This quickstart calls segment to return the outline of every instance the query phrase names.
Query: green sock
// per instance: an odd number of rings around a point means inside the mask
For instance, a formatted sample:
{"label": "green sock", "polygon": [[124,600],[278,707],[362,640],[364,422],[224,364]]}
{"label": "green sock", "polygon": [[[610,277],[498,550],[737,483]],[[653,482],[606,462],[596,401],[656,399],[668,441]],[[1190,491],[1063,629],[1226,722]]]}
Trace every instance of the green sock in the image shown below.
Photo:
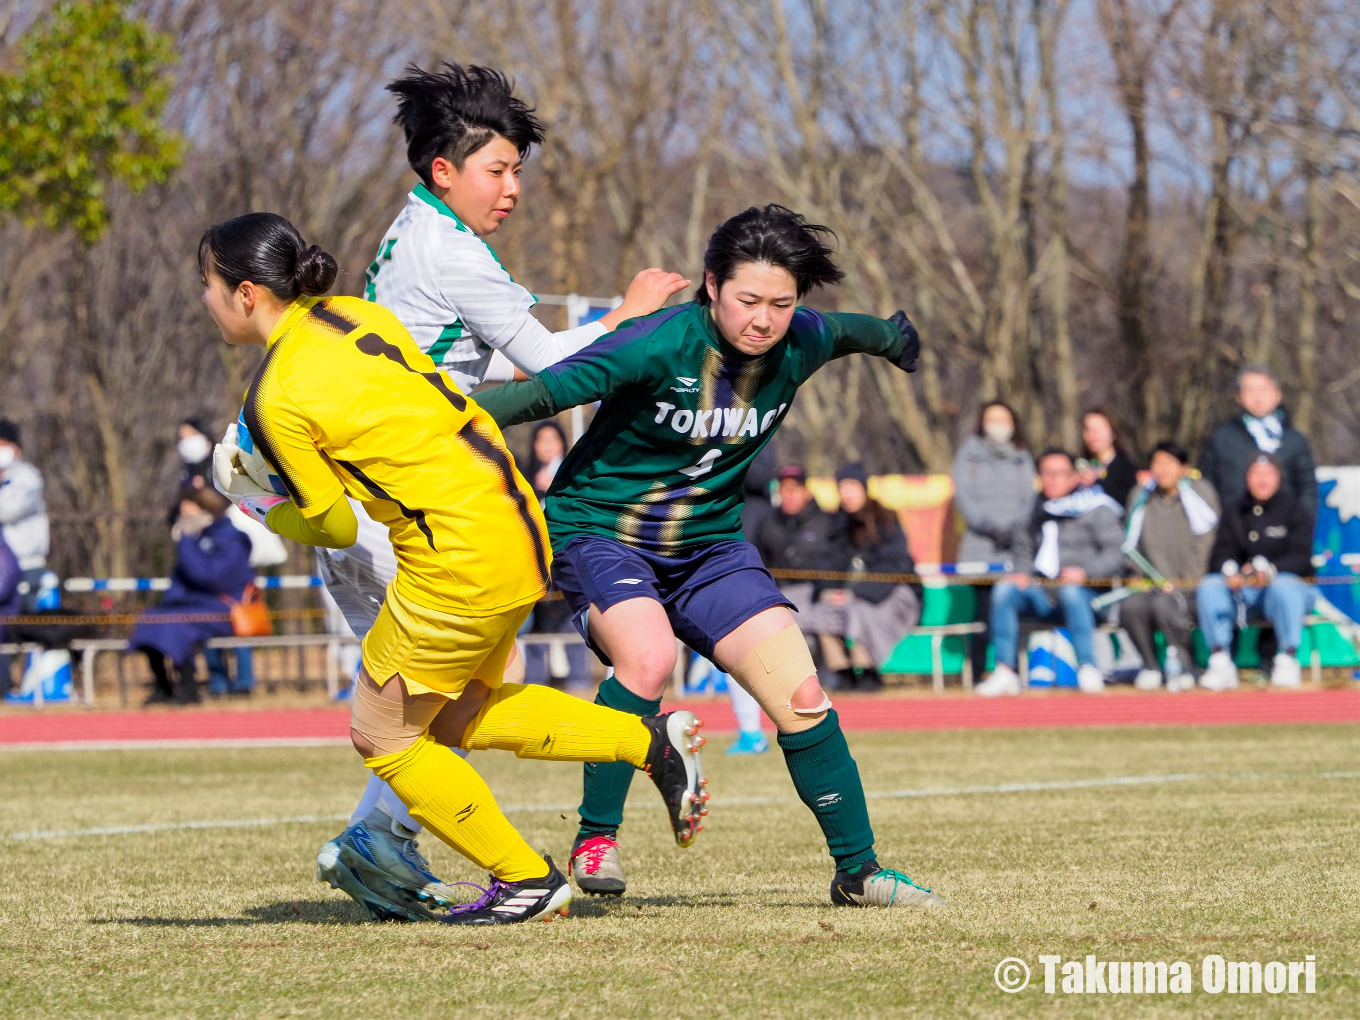
{"label": "green sock", "polygon": [[875,859],[874,840],[863,789],[856,764],[850,753],[836,713],[832,708],[823,720],[809,730],[791,734],[779,733],[778,740],[795,787],[801,800],[812,811],[823,831],[831,856],[835,859],[838,870],[846,870]]}
{"label": "green sock", "polygon": [[[622,823],[624,805],[633,776],[637,769],[627,761],[586,763],[584,767],[584,795],[579,811],[581,823],[579,832],[583,835],[614,834]],[[655,715],[660,711],[661,700],[643,698],[629,690],[615,676],[609,676],[600,686],[594,703],[639,716]]]}

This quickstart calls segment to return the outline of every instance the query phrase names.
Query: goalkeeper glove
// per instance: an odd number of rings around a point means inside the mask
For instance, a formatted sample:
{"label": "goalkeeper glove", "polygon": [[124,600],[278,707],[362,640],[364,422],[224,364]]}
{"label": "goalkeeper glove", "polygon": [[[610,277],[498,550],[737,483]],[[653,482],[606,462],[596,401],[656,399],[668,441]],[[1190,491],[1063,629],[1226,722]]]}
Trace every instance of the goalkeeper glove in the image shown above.
{"label": "goalkeeper glove", "polygon": [[236,497],[234,501],[238,508],[249,517],[268,527],[267,516],[269,511],[277,505],[290,502],[289,498],[280,496],[271,492],[265,495]]}
{"label": "goalkeeper glove", "polygon": [[888,319],[898,330],[904,341],[902,352],[893,362],[899,368],[909,373],[915,372],[917,368],[917,363],[921,350],[921,343],[918,331],[908,318],[903,310],[899,310]]}

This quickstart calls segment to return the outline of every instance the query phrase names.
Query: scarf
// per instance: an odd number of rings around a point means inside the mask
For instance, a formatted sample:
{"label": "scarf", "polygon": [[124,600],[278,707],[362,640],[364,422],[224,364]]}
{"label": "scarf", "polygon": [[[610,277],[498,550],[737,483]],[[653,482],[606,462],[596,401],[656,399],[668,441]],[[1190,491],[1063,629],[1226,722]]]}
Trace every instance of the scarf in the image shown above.
{"label": "scarf", "polygon": [[[1188,479],[1181,479],[1178,484],[1178,495],[1192,533],[1197,536],[1205,535],[1218,525],[1218,516],[1206,500],[1196,492]],[[1137,550],[1146,512],[1146,505],[1156,488],[1155,480],[1150,479],[1138,489],[1134,504],[1129,513],[1123,550],[1127,554]]]}
{"label": "scarf", "polygon": [[1244,424],[1260,451],[1270,454],[1277,452],[1281,444],[1284,429],[1284,425],[1278,410],[1262,418],[1258,418],[1248,414],[1243,415]]}
{"label": "scarf", "polygon": [[1118,516],[1123,516],[1123,508],[1098,485],[1078,489],[1065,496],[1043,501],[1036,506],[1036,510],[1041,538],[1039,546],[1034,558],[1034,570],[1051,579],[1055,579],[1060,571],[1059,538],[1059,521],[1048,518],[1076,518],[1084,516],[1102,506],[1109,508]]}

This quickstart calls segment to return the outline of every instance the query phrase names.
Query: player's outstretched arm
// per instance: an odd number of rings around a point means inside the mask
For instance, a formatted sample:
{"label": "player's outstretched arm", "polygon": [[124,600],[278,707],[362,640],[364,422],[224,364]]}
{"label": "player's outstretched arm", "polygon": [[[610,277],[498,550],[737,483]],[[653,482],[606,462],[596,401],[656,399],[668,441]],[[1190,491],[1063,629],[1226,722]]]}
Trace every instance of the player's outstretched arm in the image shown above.
{"label": "player's outstretched arm", "polygon": [[515,424],[552,417],[566,408],[559,406],[541,377],[537,376],[527,380],[512,382],[490,389],[477,392],[475,402],[493,418],[498,426],[503,429]]}
{"label": "player's outstretched arm", "polygon": [[342,495],[323,512],[308,517],[290,500],[279,503],[267,512],[266,524],[274,533],[308,545],[338,549],[349,548],[357,539],[357,519],[347,499]]}
{"label": "player's outstretched arm", "polygon": [[833,339],[832,357],[837,358],[853,353],[862,353],[885,358],[906,372],[915,372],[921,348],[919,333],[904,312],[900,310],[886,320],[866,315],[842,313],[827,313],[822,316]]}

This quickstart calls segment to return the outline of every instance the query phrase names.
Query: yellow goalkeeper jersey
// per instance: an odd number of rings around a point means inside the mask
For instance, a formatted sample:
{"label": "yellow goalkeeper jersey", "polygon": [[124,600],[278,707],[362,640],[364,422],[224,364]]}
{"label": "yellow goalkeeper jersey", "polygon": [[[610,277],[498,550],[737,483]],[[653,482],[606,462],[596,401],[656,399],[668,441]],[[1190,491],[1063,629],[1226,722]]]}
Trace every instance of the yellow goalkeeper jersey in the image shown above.
{"label": "yellow goalkeeper jersey", "polygon": [[384,307],[353,297],[301,298],[290,307],[269,337],[266,356],[245,398],[245,421],[263,456],[272,464],[304,517],[325,512],[343,493],[362,502],[370,517],[388,527],[399,568],[394,585],[411,601],[431,609],[468,616],[489,615],[531,602],[546,594],[551,558],[545,523],[533,490],[517,469],[495,422],[424,355],[397,318]]}

